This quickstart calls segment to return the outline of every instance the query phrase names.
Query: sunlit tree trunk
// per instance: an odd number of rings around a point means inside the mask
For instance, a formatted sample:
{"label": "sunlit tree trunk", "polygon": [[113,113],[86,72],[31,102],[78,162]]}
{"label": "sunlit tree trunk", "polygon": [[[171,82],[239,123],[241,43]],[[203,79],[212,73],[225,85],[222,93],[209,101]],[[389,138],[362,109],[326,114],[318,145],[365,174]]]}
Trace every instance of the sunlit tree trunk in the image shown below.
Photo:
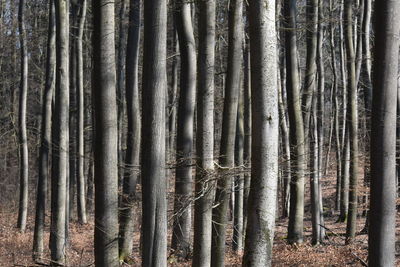
{"label": "sunlit tree trunk", "polygon": [[50,239],[51,259],[55,265],[64,265],[66,258],[66,239],[67,193],[68,159],[69,115],[69,1],[55,0],[56,12],[56,77],[55,98],[52,132],[52,140],[54,145],[52,147],[52,179],[51,218]]}
{"label": "sunlit tree trunk", "polygon": [[278,59],[276,45],[277,41],[275,15],[275,1],[269,1],[267,6],[263,0],[254,0],[249,3],[251,61],[252,105],[252,159],[251,182],[248,211],[248,219],[243,266],[272,266],[272,250],[274,235],[277,194],[278,168],[279,126],[277,75],[278,68],[277,63]]}
{"label": "sunlit tree trunk", "polygon": [[92,0],[93,16],[93,37],[92,41],[93,49],[93,83],[92,87],[94,118],[94,172],[95,194],[95,229],[94,236],[95,262],[96,266],[119,266],[118,251],[118,140],[116,94],[116,79],[114,27],[114,3],[107,0]]}
{"label": "sunlit tree trunk", "polygon": [[19,169],[20,183],[19,202],[18,219],[17,226],[21,232],[24,232],[26,228],[28,208],[28,173],[29,167],[28,156],[28,146],[26,122],[26,111],[28,87],[28,56],[26,35],[25,22],[25,0],[20,0],[18,8],[18,26],[20,41],[20,51],[21,55],[20,72],[19,105],[18,119],[19,127]]}
{"label": "sunlit tree trunk", "polygon": [[143,58],[144,62],[143,75],[142,120],[142,150],[141,155],[142,179],[142,242],[143,246],[142,251],[142,266],[146,267],[167,266],[167,213],[165,159],[165,109],[167,85],[166,74],[167,4],[167,0],[146,0],[144,3],[144,53]]}
{"label": "sunlit tree trunk", "polygon": [[140,111],[138,83],[138,68],[139,58],[140,30],[141,0],[130,0],[129,22],[128,39],[126,59],[126,94],[128,122],[127,145],[125,169],[125,173],[123,183],[123,194],[121,203],[120,218],[120,259],[123,260],[131,254],[133,246],[134,222],[134,203],[136,196],[136,187],[139,175],[140,137],[141,124],[140,119]]}
{"label": "sunlit tree trunk", "polygon": [[198,19],[199,31],[198,66],[198,75],[197,82],[198,86],[197,103],[197,125],[196,148],[198,159],[196,173],[195,196],[200,198],[195,201],[194,227],[194,236],[193,267],[209,267],[211,262],[212,207],[215,185],[213,181],[214,167],[214,75],[215,53],[215,30],[216,4],[215,0],[199,1],[199,15]]}
{"label": "sunlit tree trunk", "polygon": [[284,11],[285,25],[287,29],[285,42],[286,52],[287,83],[287,92],[288,112],[290,124],[290,141],[293,152],[291,160],[292,164],[292,173],[290,189],[290,205],[288,231],[288,243],[301,243],[303,239],[304,200],[304,190],[305,146],[303,119],[301,105],[299,66],[297,54],[296,25],[296,0],[285,1]]}
{"label": "sunlit tree trunk", "polygon": [[174,14],[179,43],[181,67],[180,80],[180,88],[177,123],[176,158],[177,165],[176,166],[174,204],[174,222],[171,245],[177,254],[185,258],[190,251],[191,215],[191,207],[190,203],[192,195],[193,177],[192,179],[193,135],[194,114],[196,91],[196,49],[192,23],[191,10],[191,6],[189,2],[183,2],[179,0],[176,3]]}
{"label": "sunlit tree trunk", "polygon": [[[240,77],[242,61],[242,42],[243,38],[242,11],[243,4],[242,0],[234,0],[230,2],[229,13],[229,29],[228,62],[223,115],[219,164],[223,167],[229,169],[234,168],[234,148],[236,127],[238,99],[240,83]],[[231,174],[222,175],[218,180],[215,201],[219,205],[213,211],[212,256],[212,266],[224,266],[225,249],[226,227],[228,219],[228,210],[232,180]]]}
{"label": "sunlit tree trunk", "polygon": [[46,78],[42,106],[41,139],[39,161],[39,170],[37,190],[35,225],[33,244],[33,256],[34,260],[42,260],[44,248],[44,231],[45,221],[46,201],[48,189],[48,183],[50,167],[51,137],[52,100],[55,83],[56,50],[55,45],[56,34],[55,31],[55,11],[54,0],[50,0],[49,3],[49,16],[48,31],[47,50],[46,73]]}

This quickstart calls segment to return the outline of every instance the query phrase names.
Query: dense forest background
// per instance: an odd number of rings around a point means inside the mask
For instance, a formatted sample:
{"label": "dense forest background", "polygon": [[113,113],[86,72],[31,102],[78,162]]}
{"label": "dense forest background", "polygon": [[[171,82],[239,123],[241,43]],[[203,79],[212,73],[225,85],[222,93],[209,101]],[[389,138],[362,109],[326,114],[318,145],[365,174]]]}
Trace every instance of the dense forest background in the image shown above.
{"label": "dense forest background", "polygon": [[7,266],[190,266],[395,266],[399,266],[399,215],[398,136],[400,132],[397,121],[400,98],[398,79],[400,4],[393,1],[353,0],[282,0],[272,1],[250,0],[119,0],[111,3],[106,0],[0,0],[0,266]]}

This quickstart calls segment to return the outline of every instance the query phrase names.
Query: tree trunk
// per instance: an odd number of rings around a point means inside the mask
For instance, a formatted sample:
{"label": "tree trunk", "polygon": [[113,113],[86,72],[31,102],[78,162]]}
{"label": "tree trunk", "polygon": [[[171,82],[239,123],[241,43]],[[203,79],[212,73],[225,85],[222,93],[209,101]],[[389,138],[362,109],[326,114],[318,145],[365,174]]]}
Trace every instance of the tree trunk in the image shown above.
{"label": "tree trunk", "polygon": [[252,111],[252,162],[251,185],[249,198],[248,219],[243,266],[272,266],[272,248],[274,235],[277,192],[278,170],[279,126],[277,75],[278,68],[277,63],[276,34],[275,1],[269,1],[267,6],[264,1],[250,1],[249,11],[251,51]]}
{"label": "tree trunk", "polygon": [[167,214],[165,160],[165,106],[167,86],[166,74],[167,4],[167,0],[146,0],[144,3],[144,52],[143,61],[147,63],[144,65],[143,74],[142,121],[142,153],[141,151],[142,173],[142,237],[143,246],[142,253],[142,266],[147,267],[166,266],[167,254]]}
{"label": "tree trunk", "polygon": [[[230,2],[229,11],[229,29],[228,62],[224,104],[219,163],[223,168],[227,168],[227,172],[234,167],[234,148],[236,127],[238,100],[240,81],[240,77],[242,61],[242,41],[243,37],[242,14],[242,8],[243,4],[242,0],[234,0]],[[232,180],[231,174],[221,174],[218,180],[215,201],[219,205],[213,211],[212,258],[212,262],[211,266],[224,266],[225,248],[226,227],[228,219],[228,210]]]}
{"label": "tree trunk", "polygon": [[199,35],[198,62],[198,77],[197,82],[198,86],[197,105],[197,125],[196,150],[198,158],[196,171],[195,196],[200,198],[195,201],[194,227],[194,238],[193,267],[209,267],[211,263],[212,208],[215,186],[213,179],[214,171],[214,88],[215,40],[215,34],[216,0],[199,1],[199,15],[198,19]]}
{"label": "tree trunk", "polygon": [[68,149],[69,95],[69,5],[68,1],[55,0],[56,12],[56,76],[55,99],[52,134],[53,145],[52,166],[52,177],[51,224],[50,239],[51,259],[55,265],[64,265],[66,258],[66,229],[67,187],[68,165]]}
{"label": "tree trunk", "polygon": [[244,209],[243,211],[244,187],[243,165],[244,161],[243,159],[244,145],[244,109],[243,88],[241,88],[239,94],[238,108],[236,128],[235,147],[235,165],[237,169],[238,174],[235,175],[234,180],[234,194],[235,198],[234,205],[233,232],[233,240],[232,242],[234,252],[239,252],[243,250],[243,217]]}
{"label": "tree trunk", "polygon": [[179,43],[181,64],[180,83],[180,92],[177,119],[176,164],[174,207],[174,221],[171,246],[179,256],[186,258],[190,251],[191,215],[191,207],[190,203],[192,195],[192,187],[193,180],[192,176],[193,140],[193,130],[196,89],[196,52],[191,13],[191,6],[189,2],[185,2],[177,1],[174,14]]}
{"label": "tree trunk", "polygon": [[118,140],[117,117],[116,94],[115,52],[114,39],[114,3],[107,0],[92,0],[93,16],[93,84],[92,88],[95,132],[94,133],[94,160],[95,194],[95,231],[94,235],[95,261],[96,266],[119,266],[118,253],[118,149],[117,144]]}
{"label": "tree trunk", "polygon": [[45,214],[46,208],[46,201],[48,189],[48,183],[50,167],[51,137],[52,100],[55,83],[55,69],[56,63],[55,34],[55,11],[54,0],[49,1],[49,17],[48,30],[47,51],[46,72],[45,91],[43,96],[42,105],[41,137],[39,161],[39,170],[37,192],[35,223],[33,247],[33,256],[34,260],[41,261],[43,256],[44,248],[43,242],[44,236]]}
{"label": "tree trunk", "polygon": [[345,16],[347,24],[346,27],[346,36],[345,36],[347,52],[348,87],[348,105],[350,109],[348,113],[348,117],[347,121],[349,129],[350,149],[350,166],[349,189],[349,211],[347,223],[346,237],[349,244],[355,236],[356,230],[357,208],[358,162],[358,121],[357,98],[356,78],[355,61],[355,56],[353,40],[353,29],[352,25],[353,13],[353,0],[347,0],[345,3]]}
{"label": "tree trunk", "polygon": [[251,167],[251,84],[250,51],[250,44],[248,38],[246,41],[244,53],[244,73],[243,77],[244,81],[244,134],[245,134],[244,141],[244,145],[243,158],[245,170],[244,177],[244,196],[243,203],[244,217],[243,222],[244,236],[246,232],[248,203],[248,201],[250,188],[251,176],[249,172]]}
{"label": "tree trunk", "polygon": [[316,61],[318,41],[318,4],[320,0],[307,0],[307,23],[308,27],[307,32],[307,48],[306,67],[304,85],[304,90],[302,98],[303,112],[305,140],[305,154],[308,158],[308,139],[310,124],[311,112],[312,100],[316,87],[316,78],[317,68]]}
{"label": "tree trunk", "polygon": [[126,70],[125,57],[127,47],[126,20],[128,0],[122,0],[120,5],[119,16],[119,36],[118,40],[117,61],[117,98],[118,120],[118,148],[119,184],[119,190],[123,186],[124,174],[125,170],[124,167],[129,168],[129,166],[124,166],[123,148],[124,130],[123,125],[124,117],[126,112],[126,108],[127,103],[125,102],[124,85],[126,86],[125,81]]}
{"label": "tree trunk", "polygon": [[138,82],[138,70],[139,56],[140,34],[141,0],[130,0],[129,23],[126,62],[126,94],[128,123],[127,146],[125,169],[125,173],[123,183],[123,192],[120,215],[120,259],[123,260],[132,253],[133,246],[134,220],[134,207],[136,195],[136,187],[139,175],[140,139],[140,131],[141,127]]}
{"label": "tree trunk", "polygon": [[290,141],[293,152],[293,156],[291,160],[292,164],[292,173],[290,189],[290,206],[288,232],[288,243],[301,243],[303,239],[304,197],[304,179],[305,157],[304,131],[301,105],[300,88],[299,65],[297,56],[296,25],[296,0],[285,1],[284,11],[285,25],[287,29],[285,42],[286,50],[287,86],[288,112],[290,124]]}
{"label": "tree trunk", "polygon": [[86,202],[85,189],[86,185],[84,171],[85,162],[84,161],[84,115],[85,111],[84,100],[84,83],[83,60],[83,37],[86,15],[87,4],[87,0],[81,0],[81,4],[79,16],[78,29],[78,33],[76,43],[77,69],[77,96],[78,100],[77,107],[77,120],[78,124],[77,131],[77,151],[78,155],[77,166],[77,199],[78,215],[78,219],[81,224],[87,224],[86,209]]}
{"label": "tree trunk", "polygon": [[26,111],[28,87],[28,56],[25,23],[25,0],[20,0],[18,10],[18,27],[20,39],[20,50],[21,56],[20,71],[19,106],[18,118],[19,128],[19,156],[20,158],[19,163],[20,189],[19,204],[18,219],[17,226],[21,232],[24,232],[26,228],[28,205],[28,173],[29,167],[28,156],[28,145],[26,123]]}
{"label": "tree trunk", "polygon": [[375,1],[376,23],[380,27],[376,29],[375,60],[374,87],[372,117],[371,154],[371,194],[369,224],[369,266],[395,266],[396,259],[395,255],[396,197],[396,107],[397,83],[399,52],[400,4],[398,1]]}

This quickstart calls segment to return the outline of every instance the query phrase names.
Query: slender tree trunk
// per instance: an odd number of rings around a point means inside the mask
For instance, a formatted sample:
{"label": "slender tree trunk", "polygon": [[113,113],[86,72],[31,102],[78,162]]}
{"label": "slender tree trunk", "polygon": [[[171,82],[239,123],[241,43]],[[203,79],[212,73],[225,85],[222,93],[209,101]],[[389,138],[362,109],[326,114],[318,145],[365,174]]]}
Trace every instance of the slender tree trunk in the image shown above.
{"label": "slender tree trunk", "polygon": [[212,205],[214,196],[215,184],[213,181],[214,169],[214,82],[215,46],[215,32],[216,0],[199,1],[199,15],[198,19],[199,33],[198,66],[198,75],[197,82],[198,86],[197,105],[197,125],[196,150],[198,157],[198,161],[196,171],[196,180],[195,187],[197,199],[195,203],[194,226],[194,236],[193,267],[209,267],[211,262]]}
{"label": "slender tree trunk", "polygon": [[300,88],[299,65],[297,56],[296,25],[296,0],[289,1],[285,1],[284,12],[286,32],[286,47],[287,89],[288,112],[290,124],[290,141],[293,152],[293,156],[291,160],[292,164],[292,174],[290,186],[290,206],[288,232],[288,243],[301,243],[303,239],[304,197],[304,179],[305,157],[304,131],[301,105]]}
{"label": "slender tree trunk", "polygon": [[20,166],[19,164],[20,187],[19,206],[17,226],[21,232],[24,232],[26,228],[28,207],[28,173],[29,167],[28,156],[28,145],[26,123],[26,111],[28,87],[28,56],[25,23],[25,0],[20,0],[18,10],[18,26],[20,41],[20,50],[21,56],[20,71],[19,106],[18,118],[19,128],[19,148]]}
{"label": "slender tree trunk", "polygon": [[[177,125],[176,121],[177,115],[177,106],[178,84],[178,75],[179,59],[178,61],[179,55],[179,44],[177,39],[176,27],[174,23],[173,38],[173,47],[174,55],[172,64],[171,83],[171,90],[168,95],[168,108],[169,106],[168,113],[168,146],[167,155],[168,161],[170,165],[174,164],[176,159],[176,129]],[[168,178],[172,173],[169,167]]]}
{"label": "slender tree trunk", "polygon": [[[242,0],[234,0],[230,2],[229,13],[229,29],[228,62],[224,104],[220,152],[220,158],[219,163],[222,167],[230,169],[234,167],[234,148],[236,127],[238,100],[240,81],[240,77],[242,61],[242,41],[243,37],[242,14],[242,10],[243,4]],[[228,219],[228,211],[232,179],[231,174],[223,174],[218,180],[215,202],[219,204],[213,211],[212,258],[212,262],[211,266],[224,266],[225,248],[226,227]]]}
{"label": "slender tree trunk", "polygon": [[279,78],[280,82],[278,88],[278,100],[280,121],[280,125],[282,140],[282,148],[284,155],[284,163],[282,167],[283,182],[282,201],[282,217],[288,217],[289,211],[290,191],[291,171],[290,138],[288,122],[286,108],[283,99],[283,90],[285,90],[285,78],[286,80],[285,72],[282,68],[286,68],[285,63],[285,59],[281,58],[280,62],[282,66],[281,67]]}
{"label": "slender tree trunk", "polygon": [[248,38],[246,41],[244,53],[244,73],[243,77],[244,81],[244,134],[245,134],[244,141],[244,145],[243,158],[245,171],[244,176],[244,196],[243,205],[244,215],[243,222],[244,236],[246,232],[247,219],[248,201],[250,188],[251,176],[250,172],[251,164],[251,90],[250,55],[250,46]]}
{"label": "slender tree trunk", "polygon": [[363,39],[365,72],[365,81],[366,85],[364,88],[365,103],[368,104],[367,108],[367,112],[370,112],[372,103],[372,87],[371,68],[371,64],[372,60],[370,44],[370,35],[371,13],[371,5],[372,0],[364,0],[364,16],[362,28],[363,36],[362,34]]}
{"label": "slender tree trunk", "polygon": [[189,2],[182,2],[179,0],[176,4],[174,14],[179,43],[181,64],[179,105],[178,108],[176,156],[177,166],[176,165],[174,207],[174,222],[171,245],[178,255],[185,258],[190,251],[191,215],[191,207],[190,203],[192,195],[192,187],[193,180],[192,175],[193,141],[193,134],[194,114],[196,90],[196,53],[191,14],[191,6]]}
{"label": "slender tree trunk", "polygon": [[130,0],[129,23],[126,63],[126,94],[128,123],[127,146],[124,181],[123,182],[123,192],[120,215],[120,259],[124,260],[127,256],[131,254],[133,247],[134,219],[134,203],[136,196],[136,187],[139,175],[140,139],[140,129],[141,131],[138,79],[139,48],[140,42],[140,32],[141,0]]}
{"label": "slender tree trunk", "polygon": [[123,144],[124,134],[123,122],[126,111],[126,106],[124,90],[126,70],[125,57],[126,52],[127,48],[126,20],[128,0],[122,0],[120,5],[119,16],[119,36],[118,40],[117,61],[117,98],[118,120],[118,148],[119,184],[119,188],[123,187],[123,182],[125,169],[123,168],[129,166],[124,166]]}
{"label": "slender tree trunk", "polygon": [[64,265],[66,258],[66,229],[67,187],[68,165],[68,146],[69,98],[69,1],[55,0],[56,14],[56,76],[55,99],[52,134],[53,145],[52,166],[52,206],[50,239],[51,259],[55,265]]}
{"label": "slender tree trunk", "polygon": [[142,127],[142,138],[143,142],[141,155],[142,171],[142,192],[143,196],[142,209],[142,240],[143,244],[142,255],[142,266],[147,267],[166,266],[167,252],[167,212],[166,189],[165,164],[165,102],[167,81],[166,76],[167,4],[167,0],[146,0],[144,3],[144,55],[143,59],[146,63],[143,70]]}
{"label": "slender tree trunk", "polygon": [[336,154],[336,189],[335,206],[335,210],[339,210],[340,204],[341,181],[342,165],[342,149],[340,137],[340,126],[339,115],[340,107],[339,97],[337,65],[335,47],[335,30],[333,21],[334,17],[333,8],[333,2],[334,1],[330,0],[330,20],[331,18],[330,27],[330,48],[331,60],[333,76],[333,81],[332,90],[334,106],[333,105],[334,121],[333,123],[334,127],[334,137],[336,148],[335,150]]}
{"label": "slender tree trunk", "polygon": [[48,30],[47,51],[46,72],[45,91],[43,96],[42,105],[41,137],[39,164],[39,170],[37,190],[36,212],[35,219],[35,225],[33,243],[33,258],[38,261],[42,260],[44,249],[44,231],[45,221],[46,201],[48,189],[48,183],[50,167],[51,135],[52,100],[55,83],[56,50],[55,47],[55,11],[54,0],[50,0],[49,3],[49,17]]}
{"label": "slender tree trunk", "polygon": [[78,155],[77,166],[77,196],[78,218],[79,222],[83,224],[87,224],[86,209],[86,200],[85,191],[86,185],[84,171],[85,162],[84,161],[84,115],[85,111],[84,96],[84,83],[83,60],[83,37],[86,15],[87,4],[87,0],[81,0],[80,5],[81,3],[80,9],[78,27],[78,33],[76,43],[77,69],[77,96],[78,100],[77,107],[78,107],[77,114],[77,120],[78,124],[77,131],[77,151]]}
{"label": "slender tree trunk", "polygon": [[372,116],[371,155],[371,193],[369,239],[369,265],[390,267],[396,265],[395,249],[396,203],[396,108],[397,82],[400,38],[399,40],[400,16],[400,2],[396,1],[375,1],[376,25],[380,25],[376,29],[375,60],[374,87]]}
{"label": "slender tree trunk", "polygon": [[95,231],[94,235],[95,261],[96,266],[119,266],[118,253],[118,149],[117,145],[118,141],[116,91],[115,53],[114,36],[114,3],[107,0],[92,0],[93,16],[93,83],[92,90],[93,98],[94,120],[95,131],[94,132],[94,160],[95,194]]}
{"label": "slender tree trunk", "polygon": [[243,250],[243,214],[244,184],[243,167],[244,137],[244,109],[243,88],[241,88],[239,94],[238,108],[236,128],[235,147],[235,163],[238,173],[234,178],[234,192],[235,198],[234,207],[233,230],[233,249],[236,253]]}
{"label": "slender tree trunk", "polygon": [[277,192],[278,170],[279,126],[277,75],[278,68],[276,42],[275,1],[269,1],[267,7],[264,1],[250,1],[249,11],[251,47],[252,91],[252,135],[253,139],[252,148],[252,173],[248,212],[248,221],[243,266],[272,266],[272,248],[274,235]]}
{"label": "slender tree trunk", "polygon": [[320,222],[318,226],[319,228],[319,241],[322,243],[325,237],[325,233],[323,211],[323,199],[321,185],[321,181],[323,173],[323,168],[324,142],[324,133],[325,125],[324,121],[325,117],[325,69],[323,55],[324,24],[325,19],[323,11],[323,1],[319,1],[318,4],[318,14],[317,55],[318,86],[318,90],[314,97],[318,97],[317,102],[317,119],[316,123],[317,130],[318,154],[317,158],[318,158],[317,174],[318,178],[318,197]]}
{"label": "slender tree trunk", "polygon": [[346,232],[347,242],[351,242],[355,236],[356,230],[357,208],[357,196],[358,174],[358,121],[357,98],[356,78],[355,57],[353,39],[353,29],[352,25],[353,11],[353,0],[346,0],[345,5],[346,31],[347,64],[348,74],[348,105],[350,109],[349,111],[347,120],[349,129],[350,149],[350,166],[349,189],[349,211],[347,223],[347,230]]}
{"label": "slender tree trunk", "polygon": [[304,92],[302,98],[303,112],[305,140],[305,148],[306,158],[308,155],[308,144],[307,137],[309,134],[312,100],[315,91],[316,85],[316,78],[317,68],[316,61],[318,41],[318,4],[320,0],[307,0],[307,49],[306,68],[304,84]]}

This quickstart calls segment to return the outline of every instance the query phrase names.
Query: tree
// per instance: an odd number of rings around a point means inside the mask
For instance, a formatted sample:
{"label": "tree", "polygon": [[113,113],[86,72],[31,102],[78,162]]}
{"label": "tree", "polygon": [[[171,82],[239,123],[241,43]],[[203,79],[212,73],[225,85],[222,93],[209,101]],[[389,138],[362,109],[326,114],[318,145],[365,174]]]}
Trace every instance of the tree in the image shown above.
{"label": "tree", "polygon": [[242,43],[243,37],[242,10],[243,4],[242,0],[235,0],[230,2],[229,11],[229,36],[227,76],[226,81],[222,127],[219,164],[224,168],[228,169],[228,174],[222,174],[218,180],[215,201],[219,205],[213,209],[212,254],[212,266],[224,266],[225,246],[226,228],[231,187],[232,183],[232,178],[229,169],[234,168],[234,150],[236,126],[238,101],[240,82],[240,77],[242,61]]}
{"label": "tree", "polygon": [[187,256],[190,250],[191,216],[191,212],[190,203],[192,195],[192,165],[193,133],[196,87],[196,50],[192,22],[190,2],[178,0],[175,4],[174,18],[179,41],[181,69],[180,80],[180,92],[177,119],[176,161],[175,189],[174,202],[174,213],[175,213],[172,237],[172,248],[176,250],[179,255],[183,257]]}
{"label": "tree", "polygon": [[373,97],[372,116],[371,154],[371,193],[369,223],[369,266],[395,266],[395,241],[396,211],[396,130],[397,82],[400,38],[398,30],[400,27],[400,3],[396,1],[375,1],[376,23],[380,27],[376,27],[376,38],[374,58],[375,63]]}
{"label": "tree", "polygon": [[346,236],[349,243],[355,236],[356,230],[357,208],[358,165],[358,120],[356,79],[355,58],[355,52],[353,40],[353,29],[352,25],[353,17],[353,0],[349,0],[345,2],[345,18],[347,23],[346,28],[346,34],[345,36],[347,52],[348,88],[348,106],[350,109],[347,115],[348,117],[347,121],[349,130],[350,148],[350,166],[349,189],[349,204]]}
{"label": "tree", "polygon": [[65,250],[66,244],[66,225],[67,191],[68,155],[68,135],[69,129],[68,125],[69,103],[69,13],[69,7],[67,1],[55,0],[56,14],[56,71],[55,106],[52,127],[52,140],[54,145],[52,147],[52,172],[51,217],[50,247],[51,249],[51,259],[55,265],[64,265],[66,258]]}
{"label": "tree", "polygon": [[294,151],[291,161],[293,165],[290,187],[290,206],[288,232],[288,243],[301,243],[303,239],[304,197],[304,182],[305,152],[303,119],[302,115],[300,91],[300,87],[299,66],[297,54],[296,25],[296,0],[285,1],[284,13],[286,32],[285,44],[286,48],[287,88],[288,111],[290,126],[290,140],[291,146]]}
{"label": "tree", "polygon": [[93,16],[93,84],[92,88],[95,130],[94,135],[94,161],[95,183],[95,231],[94,235],[95,257],[95,264],[99,266],[119,266],[118,253],[118,150],[117,141],[118,137],[117,120],[116,91],[115,52],[114,39],[114,3],[107,0],[92,0]]}
{"label": "tree", "polygon": [[197,199],[195,203],[194,224],[194,237],[193,266],[196,267],[210,266],[211,260],[212,207],[214,194],[214,184],[212,175],[214,174],[214,75],[215,53],[215,30],[216,4],[215,0],[203,0],[199,2],[199,15],[198,19],[199,31],[198,66],[198,76],[197,81],[198,85],[197,102],[197,124],[196,149],[198,157],[196,167],[196,172],[195,195]]}
{"label": "tree", "polygon": [[126,94],[128,122],[127,145],[125,169],[123,184],[123,194],[121,203],[120,220],[120,259],[124,260],[131,252],[133,247],[134,207],[134,203],[136,196],[136,187],[138,180],[139,174],[138,170],[140,153],[140,133],[141,127],[138,82],[139,49],[140,41],[140,32],[141,0],[131,0],[130,4],[129,19],[128,38],[126,60]]}
{"label": "tree", "polygon": [[26,111],[28,87],[28,56],[25,25],[25,0],[20,0],[18,10],[18,27],[20,39],[20,49],[21,57],[20,72],[21,76],[20,80],[19,99],[19,110],[18,114],[19,118],[18,120],[19,124],[19,145],[20,167],[19,169],[20,173],[20,189],[19,206],[17,227],[23,232],[25,231],[26,227],[28,208],[28,173],[29,169],[28,154],[28,145],[26,123]]}
{"label": "tree", "polygon": [[271,266],[275,223],[275,214],[277,195],[278,167],[279,125],[277,77],[278,63],[276,44],[277,40],[275,21],[275,1],[269,1],[267,6],[264,1],[257,1],[251,1],[249,6],[251,71],[252,105],[252,152],[251,156],[252,166],[248,213],[248,219],[243,266]]}
{"label": "tree", "polygon": [[78,101],[77,105],[78,109],[77,120],[78,125],[77,130],[77,151],[78,155],[77,166],[77,194],[78,220],[83,224],[87,223],[86,211],[85,182],[84,166],[85,168],[84,155],[84,114],[85,110],[84,95],[84,83],[83,60],[83,36],[86,17],[87,0],[80,0],[80,8],[78,24],[78,33],[76,41],[77,73],[77,79],[76,83],[77,87],[77,95]]}
{"label": "tree", "polygon": [[143,85],[142,110],[142,148],[141,153],[142,181],[142,239],[143,243],[142,256],[142,266],[166,266],[167,252],[167,212],[166,189],[165,162],[165,113],[166,89],[167,83],[166,76],[167,0],[146,0],[144,3],[144,50],[143,61],[147,63],[144,65],[142,81]]}
{"label": "tree", "polygon": [[48,187],[48,182],[50,167],[49,163],[51,150],[51,130],[52,108],[52,101],[55,84],[56,51],[55,44],[56,35],[55,12],[55,5],[53,0],[49,1],[49,14],[48,31],[47,50],[46,73],[46,79],[42,105],[42,114],[41,139],[39,161],[39,170],[37,189],[37,191],[35,225],[33,243],[33,256],[34,260],[41,260],[44,248],[43,242],[44,236],[45,215],[46,207],[46,202]]}

